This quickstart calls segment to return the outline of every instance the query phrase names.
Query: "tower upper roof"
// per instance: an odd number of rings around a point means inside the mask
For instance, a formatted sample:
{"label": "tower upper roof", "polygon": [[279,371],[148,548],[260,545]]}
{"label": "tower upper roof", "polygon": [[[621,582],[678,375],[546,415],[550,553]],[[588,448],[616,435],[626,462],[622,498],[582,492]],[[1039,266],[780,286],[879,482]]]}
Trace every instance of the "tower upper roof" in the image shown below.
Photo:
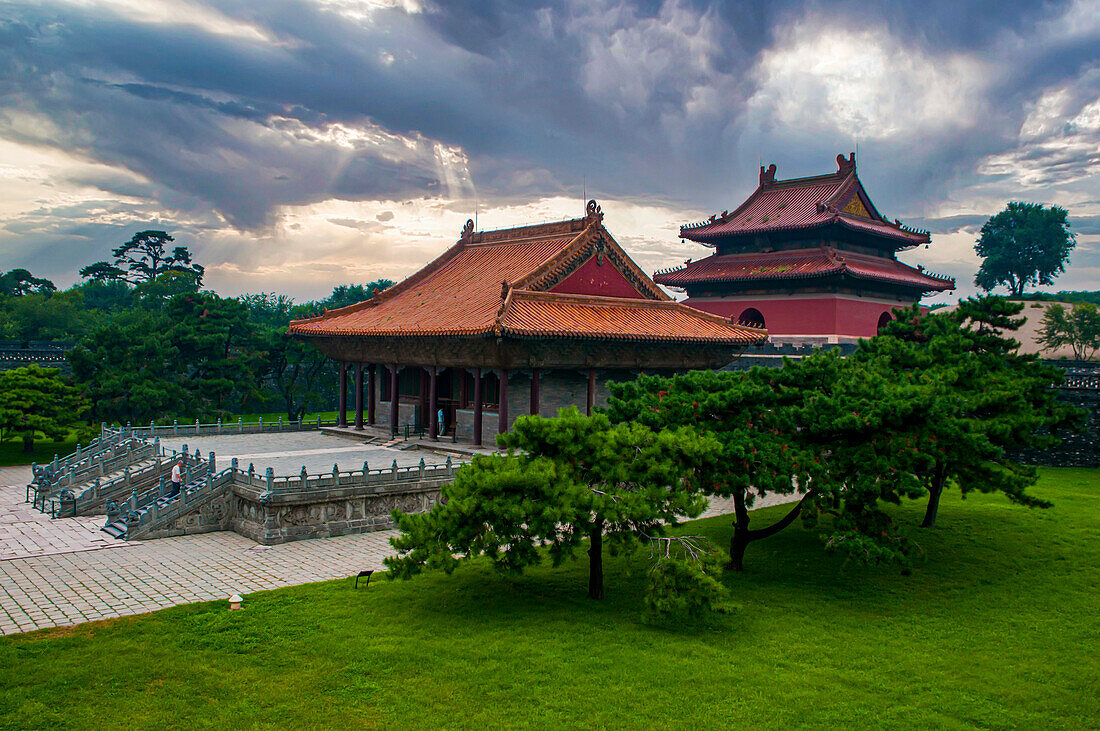
{"label": "tower upper roof", "polygon": [[837,171],[829,174],[777,181],[775,164],[760,168],[759,186],[745,202],[735,209],[711,216],[709,220],[683,226],[680,233],[683,238],[711,245],[741,236],[833,226],[865,233],[888,240],[895,249],[908,248],[931,241],[928,232],[906,227],[897,220],[890,222],[875,208],[856,174],[855,152],[847,156],[837,155]]}

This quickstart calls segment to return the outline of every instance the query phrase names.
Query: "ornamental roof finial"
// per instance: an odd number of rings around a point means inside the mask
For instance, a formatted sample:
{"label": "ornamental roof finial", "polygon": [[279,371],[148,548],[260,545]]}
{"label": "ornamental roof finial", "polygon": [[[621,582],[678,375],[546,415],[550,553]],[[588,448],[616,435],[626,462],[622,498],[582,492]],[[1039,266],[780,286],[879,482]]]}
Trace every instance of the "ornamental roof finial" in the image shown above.
{"label": "ornamental roof finial", "polygon": [[586,218],[597,223],[602,222],[603,216],[602,209],[594,199],[588,201],[586,208]]}
{"label": "ornamental roof finial", "polygon": [[474,227],[474,223],[472,219],[468,219],[463,228],[461,234],[461,240],[467,241],[471,239],[473,235]]}
{"label": "ornamental roof finial", "polygon": [[764,166],[760,166],[760,174],[759,183],[761,187],[774,184],[777,168],[775,164],[770,164],[766,170]]}
{"label": "ornamental roof finial", "polygon": [[847,160],[842,153],[837,155],[838,173],[847,173],[854,170],[856,165],[856,152],[851,152]]}

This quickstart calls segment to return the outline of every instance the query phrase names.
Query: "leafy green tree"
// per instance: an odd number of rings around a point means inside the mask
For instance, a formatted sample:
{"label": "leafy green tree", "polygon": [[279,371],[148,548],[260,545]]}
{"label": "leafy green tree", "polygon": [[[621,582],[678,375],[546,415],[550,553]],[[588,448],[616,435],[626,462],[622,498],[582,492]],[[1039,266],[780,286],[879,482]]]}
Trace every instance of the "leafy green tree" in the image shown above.
{"label": "leafy green tree", "polygon": [[164,313],[138,309],[118,313],[80,342],[69,354],[74,380],[86,399],[90,402],[93,416],[97,421],[115,421],[139,424],[168,415],[179,414],[189,395],[179,368],[179,349],[171,336],[172,323]]}
{"label": "leafy green tree", "polygon": [[166,305],[165,312],[171,325],[169,338],[176,352],[176,375],[189,393],[188,411],[197,416],[221,416],[257,391],[260,354],[254,326],[248,320],[246,307],[236,299],[224,299],[211,292],[175,295]]}
{"label": "leafy green tree", "polygon": [[5,323],[6,337],[21,340],[77,340],[94,327],[98,318],[86,310],[80,292],[66,291],[46,293],[35,292],[13,297],[0,297],[0,317]]}
{"label": "leafy green tree", "polygon": [[0,430],[6,433],[16,432],[22,435],[24,453],[33,453],[36,431],[55,441],[65,438],[78,420],[85,407],[84,402],[78,397],[76,389],[60,377],[60,370],[33,365],[0,372]]}
{"label": "leafy green tree", "polygon": [[[819,353],[798,361],[786,360],[782,369],[755,368],[746,372],[693,372],[671,377],[643,376],[632,382],[612,384],[607,414],[616,423],[638,422],[654,428],[692,426],[713,434],[722,446],[722,455],[712,470],[698,470],[696,476],[706,493],[734,499],[734,530],[730,544],[730,570],[742,571],[748,545],[776,534],[799,517],[815,525],[823,514],[833,519],[821,534],[828,547],[861,562],[906,561],[912,547],[880,506],[923,491],[913,474],[922,464],[922,457],[904,444],[907,424],[926,418],[934,405],[929,395],[912,386],[892,382],[883,372],[830,353]],[[800,497],[782,519],[763,527],[751,527],[749,511],[756,496],[789,495]]]}
{"label": "leafy green tree", "polygon": [[332,384],[336,382],[337,373],[335,364],[312,345],[287,335],[285,328],[267,328],[262,334],[263,364],[262,377],[281,401],[289,420],[294,421],[303,417],[307,411],[321,408],[332,400],[328,398]]}
{"label": "leafy green tree", "polygon": [[974,282],[985,291],[990,291],[998,285],[1008,286],[1012,296],[1020,297],[1030,284],[1051,285],[1055,277],[1062,272],[1075,243],[1075,235],[1071,233],[1066,210],[1056,205],[1048,207],[1034,203],[1010,202],[1004,210],[990,218],[983,226],[975,249],[983,261]]}
{"label": "leafy green tree", "polygon": [[123,280],[100,280],[90,279],[72,286],[68,291],[80,294],[86,309],[109,312],[114,312],[130,308],[134,305],[133,287]]}
{"label": "leafy green tree", "polygon": [[1048,306],[1041,322],[1038,342],[1042,345],[1044,350],[1054,350],[1064,346],[1070,346],[1076,360],[1090,360],[1100,348],[1100,309],[1092,303],[1076,304],[1068,311],[1060,303]]}
{"label": "leafy green tree", "polygon": [[166,246],[175,240],[164,231],[148,230],[136,233],[130,240],[112,251],[114,263],[98,262],[80,269],[81,277],[101,281],[124,281],[134,284],[154,281],[161,275],[168,272],[188,273],[194,277],[197,286],[201,285],[204,267],[192,262],[190,252],[186,246],[176,246],[169,253]]}
{"label": "leafy green tree", "polygon": [[16,268],[0,276],[0,296],[21,296],[33,293],[40,294],[48,294],[56,291],[55,285],[48,279],[34,277],[27,269]]}
{"label": "leafy green tree", "polygon": [[517,573],[542,561],[544,545],[555,567],[576,553],[586,538],[589,542],[589,598],[603,598],[603,544],[606,539],[612,551],[664,538],[664,526],[681,516],[696,517],[706,506],[692,476],[699,468],[713,469],[719,448],[713,437],[700,436],[687,427],[656,432],[638,424],[611,425],[605,416],[582,417],[575,408],[560,410],[558,418],[520,417],[511,432],[498,436],[498,443],[509,451],[504,455],[479,456],[459,470],[453,483],[443,488],[443,500],[425,514],[394,513],[402,534],[390,540],[398,555],[385,560],[391,576],[407,578],[427,568],[441,568],[450,574],[461,561],[484,555],[502,572]]}
{"label": "leafy green tree", "polygon": [[1033,355],[1018,354],[1018,343],[1004,335],[1020,326],[1022,305],[995,296],[966,300],[953,312],[923,313],[916,307],[896,311],[897,318],[875,338],[862,342],[853,359],[879,369],[891,380],[917,387],[933,397],[929,418],[909,424],[905,435],[907,448],[914,449],[925,458],[923,467],[918,464],[915,473],[929,499],[922,527],[934,527],[943,490],[952,481],[965,494],[974,490],[1003,493],[1011,502],[1033,507],[1046,507],[1050,504],[1026,493],[1038,477],[1035,469],[1012,460],[1013,451],[1026,447],[1043,448],[1058,443],[1051,431],[1072,425],[1077,417],[1074,410],[1057,401],[1055,385],[1063,378],[1060,369],[1044,365]]}
{"label": "leafy green tree", "polygon": [[381,279],[365,284],[341,285],[334,287],[332,294],[320,303],[324,308],[335,309],[347,306],[370,299],[374,296],[375,291],[382,291],[392,286],[394,282],[387,279]]}
{"label": "leafy green tree", "polygon": [[168,271],[160,274],[154,279],[139,283],[132,288],[132,295],[135,302],[146,309],[160,309],[166,305],[178,295],[187,295],[196,294],[199,290],[200,276],[190,271]]}
{"label": "leafy green tree", "polygon": [[140,423],[170,415],[209,418],[222,416],[256,393],[260,354],[254,326],[247,320],[247,310],[237,300],[220,298],[211,291],[176,295],[160,309],[136,309],[115,314],[109,321],[81,341],[70,354],[74,378],[92,404],[96,419]]}

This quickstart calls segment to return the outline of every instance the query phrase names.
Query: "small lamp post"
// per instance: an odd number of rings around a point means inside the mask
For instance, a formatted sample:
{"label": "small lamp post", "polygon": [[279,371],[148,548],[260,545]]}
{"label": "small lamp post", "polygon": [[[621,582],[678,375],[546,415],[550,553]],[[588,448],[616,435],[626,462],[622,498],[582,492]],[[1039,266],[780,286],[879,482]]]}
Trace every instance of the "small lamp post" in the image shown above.
{"label": "small lamp post", "polygon": [[241,606],[243,599],[239,594],[233,594],[228,600],[230,605],[229,608],[232,611],[240,610],[243,607]]}

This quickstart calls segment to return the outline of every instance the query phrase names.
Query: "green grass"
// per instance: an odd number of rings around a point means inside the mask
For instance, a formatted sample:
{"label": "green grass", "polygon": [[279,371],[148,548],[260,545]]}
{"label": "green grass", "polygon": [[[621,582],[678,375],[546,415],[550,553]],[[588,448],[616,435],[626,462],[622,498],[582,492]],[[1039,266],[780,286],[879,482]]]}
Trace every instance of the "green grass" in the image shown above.
{"label": "green grass", "polygon": [[[67,438],[56,442],[46,439],[40,432],[34,443],[34,449],[32,453],[28,454],[23,451],[23,444],[21,435],[15,435],[10,438],[0,442],[0,466],[25,465],[35,462],[41,464],[51,461],[55,455],[63,456],[74,452],[78,441],[77,433],[74,429]],[[82,443],[86,444],[91,440],[85,436]]]}
{"label": "green grass", "polygon": [[[650,626],[641,620],[642,556],[609,560],[605,601],[585,600],[585,566],[543,567],[515,581],[496,576],[483,564],[404,582],[377,582],[353,592],[351,579],[248,595],[242,612],[229,613],[224,602],[189,605],[146,615],[0,640],[0,724],[12,727],[247,728],[383,726],[394,727],[652,727],[1083,728],[1100,721],[1100,471],[1046,469],[1036,493],[1056,503],[1046,512],[1016,507],[998,496],[946,497],[936,530],[912,531],[928,555],[907,577],[895,569],[846,568],[798,524],[750,548],[747,573],[726,578],[742,611],[704,626]],[[728,541],[728,518],[689,523],[684,529]],[[916,526],[921,505],[899,509],[900,519]]]}

